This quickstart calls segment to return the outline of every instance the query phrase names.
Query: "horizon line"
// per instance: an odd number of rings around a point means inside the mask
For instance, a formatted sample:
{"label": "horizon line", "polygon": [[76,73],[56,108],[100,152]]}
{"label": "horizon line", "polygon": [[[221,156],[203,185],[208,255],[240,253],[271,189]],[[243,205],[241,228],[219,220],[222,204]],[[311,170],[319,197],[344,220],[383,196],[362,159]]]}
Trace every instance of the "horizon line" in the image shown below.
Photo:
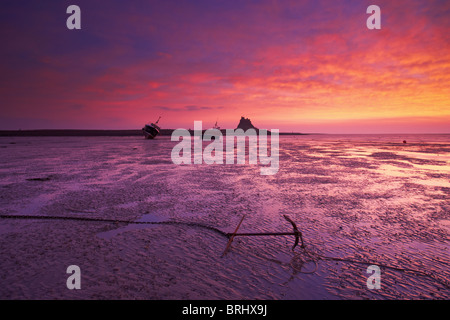
{"label": "horizon line", "polygon": [[[0,136],[5,136],[1,134],[10,133],[24,133],[31,132],[29,133],[46,132],[72,132],[76,131],[81,132],[93,132],[97,131],[106,132],[141,132],[143,129],[44,129],[0,129]],[[354,133],[338,133],[334,132],[330,133],[314,132],[307,132],[285,131],[281,131],[278,133],[285,135],[293,134],[294,135],[446,135],[450,134],[450,132],[431,133],[427,133],[397,132],[393,132],[375,133],[377,132],[361,133],[356,132]],[[160,131],[173,131],[181,128],[174,129],[172,128],[165,128]],[[224,128],[218,130],[237,130],[230,128]],[[185,129],[192,132],[196,130],[190,129]],[[265,129],[269,131],[275,129]],[[201,131],[208,130],[205,129]]]}

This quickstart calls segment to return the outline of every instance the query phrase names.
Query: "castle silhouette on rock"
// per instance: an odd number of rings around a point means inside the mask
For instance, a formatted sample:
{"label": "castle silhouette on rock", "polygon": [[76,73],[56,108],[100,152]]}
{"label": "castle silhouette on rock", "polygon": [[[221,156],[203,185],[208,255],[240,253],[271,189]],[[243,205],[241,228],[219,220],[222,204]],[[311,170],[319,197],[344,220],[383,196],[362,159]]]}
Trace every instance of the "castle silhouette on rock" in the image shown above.
{"label": "castle silhouette on rock", "polygon": [[243,129],[245,131],[249,129],[255,129],[257,133],[259,130],[258,128],[254,127],[249,118],[246,118],[242,116],[238,125],[236,129]]}

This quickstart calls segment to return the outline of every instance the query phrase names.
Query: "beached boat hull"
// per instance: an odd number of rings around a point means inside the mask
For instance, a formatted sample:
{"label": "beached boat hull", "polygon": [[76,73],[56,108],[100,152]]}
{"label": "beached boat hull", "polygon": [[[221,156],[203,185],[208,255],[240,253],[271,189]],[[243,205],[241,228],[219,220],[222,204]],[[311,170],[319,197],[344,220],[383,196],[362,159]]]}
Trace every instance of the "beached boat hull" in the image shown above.
{"label": "beached boat hull", "polygon": [[160,128],[155,124],[153,123],[149,125],[145,125],[145,126],[143,129],[142,128],[145,139],[154,139],[160,132]]}

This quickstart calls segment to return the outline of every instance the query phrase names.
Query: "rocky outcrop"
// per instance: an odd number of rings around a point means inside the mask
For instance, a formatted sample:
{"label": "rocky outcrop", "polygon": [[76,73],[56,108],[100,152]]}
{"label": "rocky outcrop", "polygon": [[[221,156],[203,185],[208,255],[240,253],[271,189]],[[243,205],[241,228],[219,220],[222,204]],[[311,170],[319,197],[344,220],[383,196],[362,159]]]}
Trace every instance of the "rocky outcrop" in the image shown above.
{"label": "rocky outcrop", "polygon": [[238,125],[236,129],[243,129],[245,131],[249,129],[255,129],[258,133],[258,128],[254,127],[249,118],[245,118],[242,116]]}

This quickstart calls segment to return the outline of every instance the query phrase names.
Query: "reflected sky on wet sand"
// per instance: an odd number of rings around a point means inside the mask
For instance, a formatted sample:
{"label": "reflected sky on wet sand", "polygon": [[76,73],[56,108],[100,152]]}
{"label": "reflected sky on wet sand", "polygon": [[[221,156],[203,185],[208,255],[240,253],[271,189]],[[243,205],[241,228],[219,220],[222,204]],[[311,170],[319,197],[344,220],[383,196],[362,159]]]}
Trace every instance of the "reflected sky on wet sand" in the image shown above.
{"label": "reflected sky on wet sand", "polygon": [[[1,191],[0,214],[67,216],[128,220],[195,222],[231,233],[245,213],[240,232],[288,232],[292,228],[281,216],[286,213],[301,229],[308,250],[323,255],[420,270],[442,279],[449,279],[450,191],[450,135],[306,135],[308,136],[280,136],[279,172],[272,176],[260,176],[260,164],[173,165],[170,152],[176,143],[163,136],[151,141],[135,137],[64,137],[1,138],[0,187]],[[220,258],[228,239],[209,230],[181,225],[128,226],[121,224],[80,221],[47,221],[0,219],[1,277],[0,298],[36,298],[243,299],[379,299],[450,298],[449,288],[435,279],[419,274],[382,268],[381,290],[369,290],[366,285],[366,265],[320,259],[317,271],[312,274],[301,273],[314,267],[308,257],[292,255],[293,237],[236,237],[228,256]],[[78,264],[85,275],[85,290],[70,291],[58,283],[65,283],[64,269],[71,264]]]}

